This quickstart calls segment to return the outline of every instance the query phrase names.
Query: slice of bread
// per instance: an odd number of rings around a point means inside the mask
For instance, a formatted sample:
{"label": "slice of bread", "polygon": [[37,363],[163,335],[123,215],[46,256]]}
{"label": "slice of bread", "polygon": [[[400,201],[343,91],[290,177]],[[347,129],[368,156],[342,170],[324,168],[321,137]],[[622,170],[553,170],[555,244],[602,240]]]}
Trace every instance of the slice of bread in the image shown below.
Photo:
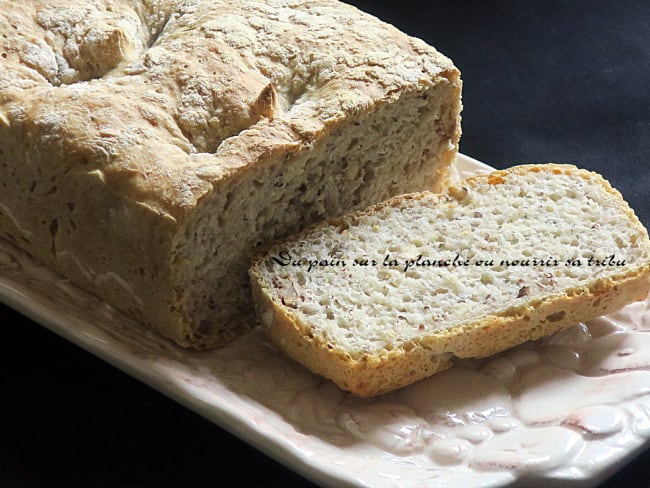
{"label": "slice of bread", "polygon": [[250,272],[257,313],[273,341],[292,358],[358,396],[371,396],[398,388],[450,367],[454,358],[484,357],[618,309],[633,301],[644,299],[650,291],[650,243],[647,232],[617,190],[597,174],[568,165],[520,165],[504,171],[469,178],[441,195],[427,192],[402,196],[345,217],[312,227],[286,241],[274,244],[253,261]]}

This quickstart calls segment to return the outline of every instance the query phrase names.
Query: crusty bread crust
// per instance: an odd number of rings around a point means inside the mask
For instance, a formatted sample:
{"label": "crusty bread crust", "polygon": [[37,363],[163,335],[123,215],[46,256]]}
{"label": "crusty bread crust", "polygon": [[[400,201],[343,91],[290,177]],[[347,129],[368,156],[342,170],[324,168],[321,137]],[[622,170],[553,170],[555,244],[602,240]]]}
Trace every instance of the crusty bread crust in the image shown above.
{"label": "crusty bread crust", "polygon": [[[644,262],[617,275],[595,280],[587,286],[566,289],[563,294],[531,301],[521,306],[505,308],[498,313],[458,327],[429,331],[390,350],[355,358],[342,348],[322,340],[311,332],[311,324],[305,323],[292,308],[284,306],[272,286],[260,272],[259,266],[267,256],[257,256],[249,272],[253,286],[254,299],[260,320],[273,342],[289,356],[315,372],[332,380],[342,389],[362,397],[370,397],[402,387],[453,366],[453,358],[477,358],[491,355],[523,343],[555,333],[575,324],[615,311],[632,302],[645,299],[650,292],[650,262]],[[522,165],[506,170],[469,178],[463,183],[464,187],[499,183],[500,179],[510,174],[523,174],[530,171],[569,172],[580,176],[594,178],[594,174],[568,165],[549,164],[545,165]],[[625,225],[636,226],[648,246],[648,234],[617,190],[601,177],[597,176],[598,181],[608,193],[614,196],[629,219]],[[424,198],[425,194],[412,194],[394,198],[343,219],[347,223],[380,210],[385,206],[398,206],[404,199],[417,200]],[[341,225],[342,221],[338,219],[308,229],[300,235],[317,232],[319,228],[331,224]],[[460,188],[450,188],[447,194],[458,192]]]}
{"label": "crusty bread crust", "polygon": [[86,289],[183,346],[203,348],[225,344],[254,324],[246,271],[250,252],[258,243],[293,232],[306,225],[408,191],[445,185],[460,135],[460,74],[451,61],[433,48],[360,11],[336,0],[311,1],[221,0],[55,0],[44,2],[0,0],[0,227],[0,238],[8,239]]}

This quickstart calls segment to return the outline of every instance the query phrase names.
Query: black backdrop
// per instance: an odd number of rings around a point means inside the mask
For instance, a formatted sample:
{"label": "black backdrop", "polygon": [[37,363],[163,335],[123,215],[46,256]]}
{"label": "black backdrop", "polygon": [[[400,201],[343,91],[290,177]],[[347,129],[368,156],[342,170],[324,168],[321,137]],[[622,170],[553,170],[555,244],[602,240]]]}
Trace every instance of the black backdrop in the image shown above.
{"label": "black backdrop", "polygon": [[[453,59],[464,75],[464,109],[461,151],[499,168],[522,162],[570,162],[601,172],[622,192],[646,225],[650,226],[647,172],[650,162],[650,1],[548,1],[544,2],[472,1],[443,2],[405,0],[393,2],[353,0],[354,4],[433,44]],[[205,420],[5,307],[0,306],[3,337],[0,358],[0,487],[82,487],[268,486],[307,487],[311,484]],[[644,452],[603,486],[650,486],[650,452]]]}

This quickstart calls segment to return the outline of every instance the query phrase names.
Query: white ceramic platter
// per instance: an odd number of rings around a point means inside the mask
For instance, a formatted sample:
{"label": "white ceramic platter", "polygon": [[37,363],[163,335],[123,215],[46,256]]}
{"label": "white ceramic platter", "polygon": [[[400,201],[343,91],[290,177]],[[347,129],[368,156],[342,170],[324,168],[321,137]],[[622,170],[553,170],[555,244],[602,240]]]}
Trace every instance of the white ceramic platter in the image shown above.
{"label": "white ceramic platter", "polygon": [[[612,315],[578,325],[555,336],[527,344],[485,360],[462,362],[452,369],[394,393],[370,400],[355,399],[282,356],[257,330],[225,348],[209,352],[184,351],[145,329],[50,271],[10,245],[0,242],[0,299],[22,313],[202,415],[318,484],[329,486],[408,487],[594,486],[643,448],[650,440],[650,300],[633,304]],[[459,174],[466,175],[487,171],[491,168],[470,158],[459,155]]]}

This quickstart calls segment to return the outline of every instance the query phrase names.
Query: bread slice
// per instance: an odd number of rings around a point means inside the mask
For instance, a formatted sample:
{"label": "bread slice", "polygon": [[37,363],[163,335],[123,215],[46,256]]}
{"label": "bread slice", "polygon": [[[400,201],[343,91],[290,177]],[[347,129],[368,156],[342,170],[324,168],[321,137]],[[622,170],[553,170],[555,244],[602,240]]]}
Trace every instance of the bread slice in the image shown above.
{"label": "bread slice", "polygon": [[650,291],[650,244],[647,232],[617,190],[597,174],[568,165],[525,165],[470,178],[440,195],[427,192],[401,196],[329,223],[318,225],[273,246],[253,261],[250,272],[257,312],[272,340],[288,355],[358,396],[371,396],[398,388],[450,367],[454,358],[484,357],[618,309],[633,301],[644,299]]}

